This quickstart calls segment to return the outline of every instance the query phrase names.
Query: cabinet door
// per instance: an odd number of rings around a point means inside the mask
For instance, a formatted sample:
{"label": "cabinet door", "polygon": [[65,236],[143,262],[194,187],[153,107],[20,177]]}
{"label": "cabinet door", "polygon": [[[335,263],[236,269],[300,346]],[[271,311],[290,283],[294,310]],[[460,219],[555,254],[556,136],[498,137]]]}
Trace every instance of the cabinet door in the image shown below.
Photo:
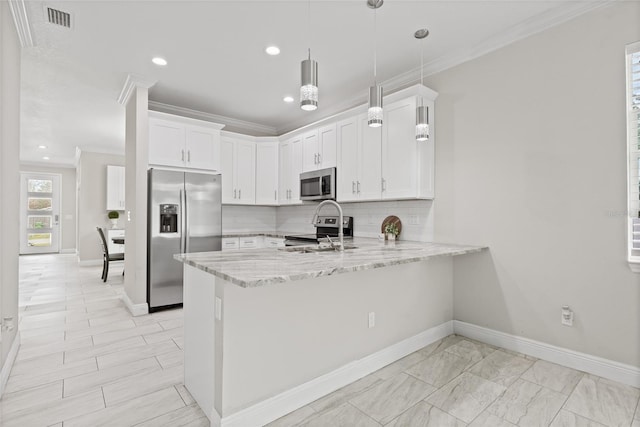
{"label": "cabinet door", "polygon": [[290,200],[291,203],[301,203],[300,196],[300,174],[302,173],[303,153],[302,138],[292,139],[291,175],[290,180],[291,185]]}
{"label": "cabinet door", "polygon": [[255,204],[255,143],[251,141],[235,141],[235,169],[234,174],[237,192],[237,202],[241,204]]}
{"label": "cabinet door", "polygon": [[336,195],[338,201],[350,201],[357,200],[356,186],[358,167],[358,118],[350,118],[338,122],[336,126],[337,146],[337,174]]}
{"label": "cabinet door", "polygon": [[319,167],[324,168],[335,167],[337,164],[337,147],[336,124],[333,124],[321,127],[318,132],[319,158]]}
{"label": "cabinet door", "polygon": [[185,150],[185,125],[168,121],[153,118],[149,118],[149,164],[156,165],[162,165],[180,167],[184,167],[186,155]]}
{"label": "cabinet door", "polygon": [[419,142],[415,141],[415,114],[416,108],[415,97],[387,105],[384,110],[384,119],[382,149],[382,177],[383,181],[382,194],[382,199],[391,199],[414,198],[418,196],[418,146]]}
{"label": "cabinet door", "polygon": [[317,129],[307,133],[302,136],[302,152],[303,160],[302,171],[308,171],[315,170],[319,168],[319,152],[320,154],[318,139],[318,133]]}
{"label": "cabinet door", "polygon": [[284,205],[289,204],[290,198],[290,188],[292,160],[292,145],[290,141],[279,143],[279,197],[278,195],[279,204]]}
{"label": "cabinet door", "polygon": [[256,145],[256,204],[269,205],[278,205],[278,200],[278,143],[276,142],[258,142]]}
{"label": "cabinet door", "polygon": [[106,209],[110,211],[112,210],[119,211],[125,210],[125,203],[124,205],[125,196],[124,167],[121,166],[107,165],[107,196]]}
{"label": "cabinet door", "polygon": [[236,203],[237,195],[237,189],[235,188],[234,175],[234,149],[235,147],[233,139],[226,137],[221,137],[221,165],[220,169],[222,177],[222,203],[227,204]]}
{"label": "cabinet door", "polygon": [[381,197],[381,160],[382,138],[382,131],[381,127],[373,128],[368,126],[367,121],[367,114],[359,116],[360,128],[358,157],[359,155],[357,189],[359,200],[379,200]]}
{"label": "cabinet door", "polygon": [[220,138],[219,131],[202,127],[192,126],[186,126],[186,167],[210,170],[220,171]]}

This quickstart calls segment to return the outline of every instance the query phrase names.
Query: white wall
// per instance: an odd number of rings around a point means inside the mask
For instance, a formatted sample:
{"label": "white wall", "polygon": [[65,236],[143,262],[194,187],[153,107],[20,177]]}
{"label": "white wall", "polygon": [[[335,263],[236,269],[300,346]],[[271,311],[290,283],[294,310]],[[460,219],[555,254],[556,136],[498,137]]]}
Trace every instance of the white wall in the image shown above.
{"label": "white wall", "polygon": [[65,168],[45,167],[37,165],[20,165],[20,172],[31,172],[57,174],[61,174],[61,209],[60,248],[62,252],[76,252],[76,170],[73,168]]}
{"label": "white wall", "polygon": [[[625,45],[640,40],[640,2],[616,2],[611,6],[590,13],[482,57],[428,78],[425,84],[440,93],[436,105],[437,163],[435,215],[436,240],[488,245],[491,252],[455,259],[455,319],[637,366],[640,365],[640,275],[632,274],[626,263],[625,216],[609,214],[626,210]],[[567,303],[576,312],[573,328],[560,325],[560,307]]]}
{"label": "white wall", "polygon": [[[15,327],[11,331],[0,330],[0,364],[2,368],[3,380],[7,379],[10,366],[4,363],[11,362],[7,357],[17,333],[18,315],[18,290],[19,216],[17,207],[19,203],[19,166],[20,118],[20,47],[9,7],[7,2],[0,2],[0,198],[1,202],[0,207],[0,318],[13,317]],[[0,382],[0,395],[4,386]]]}
{"label": "white wall", "polygon": [[[77,242],[78,257],[80,261],[102,261],[102,252],[96,227],[103,227],[110,228],[110,222],[107,217],[106,201],[107,165],[117,165],[124,166],[125,156],[89,152],[83,151],[80,155],[77,171],[77,197],[78,205],[77,219],[78,223]],[[124,219],[120,217],[119,222],[120,226],[124,229]]]}

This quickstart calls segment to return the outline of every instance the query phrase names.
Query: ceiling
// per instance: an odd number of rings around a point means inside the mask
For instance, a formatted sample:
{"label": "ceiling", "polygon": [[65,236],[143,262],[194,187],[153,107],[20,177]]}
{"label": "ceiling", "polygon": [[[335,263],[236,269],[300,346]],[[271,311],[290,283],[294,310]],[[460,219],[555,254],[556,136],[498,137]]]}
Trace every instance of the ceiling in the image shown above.
{"label": "ceiling", "polygon": [[[129,73],[156,82],[149,92],[151,109],[181,112],[227,125],[226,129],[256,135],[278,135],[365,102],[368,88],[373,82],[374,40],[377,40],[377,73],[387,92],[419,81],[420,51],[423,47],[426,74],[440,71],[576,16],[608,1],[472,0],[467,1],[389,0],[376,12],[377,27],[374,35],[374,13],[363,0],[203,1],[104,1],[88,0],[80,1],[23,1],[34,46],[22,48],[22,89],[21,162],[73,166],[76,146],[88,151],[124,154],[124,108],[117,100]],[[319,67],[319,108],[313,112],[302,111],[298,105],[300,66],[309,48]],[[72,29],[60,27],[46,22],[46,6],[71,13]],[[415,30],[428,27],[430,34],[422,43],[412,36]],[[265,47],[276,44],[282,51],[279,56],[267,56]],[[158,67],[150,61],[155,55],[167,58],[168,66]],[[282,102],[285,95],[294,96],[295,103]]]}

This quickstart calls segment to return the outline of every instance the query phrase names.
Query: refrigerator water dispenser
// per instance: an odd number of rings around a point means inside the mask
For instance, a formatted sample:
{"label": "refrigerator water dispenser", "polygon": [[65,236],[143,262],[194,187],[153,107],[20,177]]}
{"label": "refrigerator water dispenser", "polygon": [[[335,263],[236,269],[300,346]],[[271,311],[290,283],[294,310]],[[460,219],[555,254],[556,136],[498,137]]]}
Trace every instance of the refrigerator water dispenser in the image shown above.
{"label": "refrigerator water dispenser", "polygon": [[178,233],[178,204],[160,204],[160,233]]}

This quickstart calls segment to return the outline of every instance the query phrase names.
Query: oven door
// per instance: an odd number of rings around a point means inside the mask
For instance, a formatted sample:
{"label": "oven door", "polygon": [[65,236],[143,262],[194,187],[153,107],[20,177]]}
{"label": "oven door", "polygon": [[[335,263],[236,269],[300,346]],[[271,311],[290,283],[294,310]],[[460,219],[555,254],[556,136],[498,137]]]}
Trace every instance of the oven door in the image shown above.
{"label": "oven door", "polygon": [[300,174],[300,200],[320,200],[331,199],[335,200],[336,168],[327,168],[322,170],[307,172]]}

